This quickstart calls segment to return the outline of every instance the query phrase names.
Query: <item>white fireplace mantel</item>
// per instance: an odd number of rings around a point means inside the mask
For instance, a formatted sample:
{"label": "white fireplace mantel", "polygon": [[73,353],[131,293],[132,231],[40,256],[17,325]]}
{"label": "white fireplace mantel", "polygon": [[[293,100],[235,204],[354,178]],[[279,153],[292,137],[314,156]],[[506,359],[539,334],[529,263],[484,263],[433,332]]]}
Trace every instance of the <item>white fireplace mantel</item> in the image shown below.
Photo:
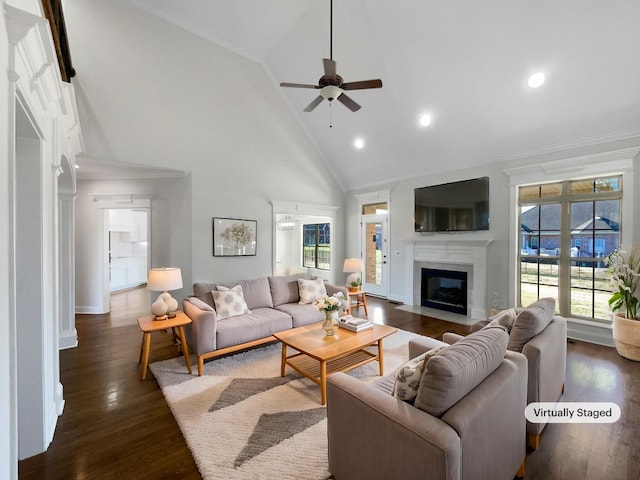
{"label": "white fireplace mantel", "polygon": [[[487,292],[487,249],[494,239],[468,239],[456,238],[452,239],[430,238],[415,241],[413,251],[413,261],[414,265],[421,263],[435,263],[443,265],[466,265],[472,267],[473,277],[471,288],[469,312],[473,318],[482,319],[486,318],[487,310],[486,306]],[[419,296],[413,303],[419,305],[420,301]],[[414,291],[419,290],[419,285],[414,285]],[[415,280],[418,275],[414,275]]]}

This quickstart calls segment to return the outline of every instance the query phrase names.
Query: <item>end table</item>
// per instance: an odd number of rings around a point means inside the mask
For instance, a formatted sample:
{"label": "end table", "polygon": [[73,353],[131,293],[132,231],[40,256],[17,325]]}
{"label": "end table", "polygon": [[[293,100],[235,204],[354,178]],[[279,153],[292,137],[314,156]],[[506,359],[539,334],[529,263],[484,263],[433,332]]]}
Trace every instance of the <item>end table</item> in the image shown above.
{"label": "end table", "polygon": [[142,364],[141,369],[141,380],[145,380],[147,372],[149,354],[151,339],[151,333],[153,332],[171,329],[176,337],[176,329],[181,343],[181,348],[189,374],[191,374],[191,368],[187,342],[184,333],[183,326],[191,323],[191,319],[183,312],[177,310],[175,318],[168,318],[164,320],[155,320],[154,314],[138,318],[138,323],[143,335],[139,360]]}
{"label": "end table", "polygon": [[[352,314],[352,308],[359,308],[360,306],[364,307],[365,314],[368,318],[368,313],[366,301],[366,293],[362,290],[355,291],[349,291],[348,293],[349,297],[348,314]],[[354,301],[352,303],[352,296],[353,298]]]}

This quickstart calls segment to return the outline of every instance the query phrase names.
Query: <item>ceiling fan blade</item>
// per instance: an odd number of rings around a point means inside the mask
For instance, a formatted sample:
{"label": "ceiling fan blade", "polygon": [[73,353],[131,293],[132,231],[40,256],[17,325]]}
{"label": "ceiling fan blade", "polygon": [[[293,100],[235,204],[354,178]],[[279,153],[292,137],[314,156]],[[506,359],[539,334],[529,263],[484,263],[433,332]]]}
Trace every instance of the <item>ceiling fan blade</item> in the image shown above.
{"label": "ceiling fan blade", "polygon": [[336,63],[334,60],[330,59],[323,59],[324,70],[325,74],[325,78],[329,80],[335,80],[336,78]]}
{"label": "ceiling fan blade", "polygon": [[320,95],[314,99],[303,111],[306,112],[310,112],[314,110],[323,100],[324,98]]}
{"label": "ceiling fan blade", "polygon": [[354,101],[354,100],[349,97],[343,92],[342,94],[337,97],[337,100],[341,102],[342,103],[353,112],[357,111],[362,107]]}
{"label": "ceiling fan blade", "polygon": [[282,82],[280,85],[282,87],[304,88],[316,89],[321,88],[320,86],[316,85],[305,84],[291,83]]}
{"label": "ceiling fan blade", "polygon": [[343,83],[341,87],[344,90],[371,89],[372,88],[382,88],[382,81],[379,79],[373,79],[369,80],[359,81],[353,82]]}

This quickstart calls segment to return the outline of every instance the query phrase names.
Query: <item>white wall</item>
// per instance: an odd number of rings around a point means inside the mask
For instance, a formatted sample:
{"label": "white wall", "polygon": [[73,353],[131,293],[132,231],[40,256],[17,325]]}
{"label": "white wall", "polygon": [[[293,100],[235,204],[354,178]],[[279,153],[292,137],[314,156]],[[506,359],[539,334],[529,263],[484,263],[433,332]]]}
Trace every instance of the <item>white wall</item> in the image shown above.
{"label": "white wall", "polygon": [[[198,281],[234,280],[271,274],[273,262],[273,219],[271,201],[276,200],[335,206],[343,206],[343,192],[286,105],[281,94],[259,65],[119,1],[71,0],[64,3],[67,25],[77,77],[73,81],[76,88],[88,155],[124,162],[183,169],[191,174],[191,198],[174,200],[189,203],[190,230],[171,229],[172,242],[168,245],[171,257],[182,251],[191,251],[190,265],[175,265],[192,268],[191,278],[183,278],[185,285]],[[212,257],[212,216],[257,220],[257,255],[249,257]],[[343,258],[343,237],[337,232],[336,258]],[[344,225],[343,211],[336,213],[336,226]]]}
{"label": "white wall", "polygon": [[[12,313],[12,303],[11,294],[13,287],[9,265],[12,263],[10,235],[12,231],[10,219],[10,196],[13,190],[11,186],[12,171],[9,160],[10,146],[13,137],[9,116],[13,111],[9,98],[10,87],[7,74],[3,73],[0,77],[0,217],[0,478],[7,479],[17,478],[16,390],[15,377],[16,373],[14,317]],[[0,14],[0,71],[5,72],[9,70],[9,52],[5,16]]]}

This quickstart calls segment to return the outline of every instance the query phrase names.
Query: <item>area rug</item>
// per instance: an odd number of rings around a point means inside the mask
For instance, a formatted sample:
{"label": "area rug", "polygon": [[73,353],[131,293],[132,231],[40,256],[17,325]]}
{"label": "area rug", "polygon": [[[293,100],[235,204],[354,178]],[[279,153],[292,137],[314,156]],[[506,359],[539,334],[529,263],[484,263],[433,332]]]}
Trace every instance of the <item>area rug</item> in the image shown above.
{"label": "area rug", "polygon": [[[191,375],[187,373],[182,357],[151,364],[150,368],[156,378],[192,453],[201,475],[206,480],[262,479],[297,480],[325,480],[329,478],[327,454],[326,408],[320,405],[319,386],[287,367],[284,377],[280,377],[281,346],[277,343],[205,363],[203,376],[197,377],[197,367]],[[385,374],[391,373],[408,359],[408,342],[415,334],[400,330],[383,341]],[[373,381],[379,374],[377,361],[352,370],[348,374],[366,381]]]}

